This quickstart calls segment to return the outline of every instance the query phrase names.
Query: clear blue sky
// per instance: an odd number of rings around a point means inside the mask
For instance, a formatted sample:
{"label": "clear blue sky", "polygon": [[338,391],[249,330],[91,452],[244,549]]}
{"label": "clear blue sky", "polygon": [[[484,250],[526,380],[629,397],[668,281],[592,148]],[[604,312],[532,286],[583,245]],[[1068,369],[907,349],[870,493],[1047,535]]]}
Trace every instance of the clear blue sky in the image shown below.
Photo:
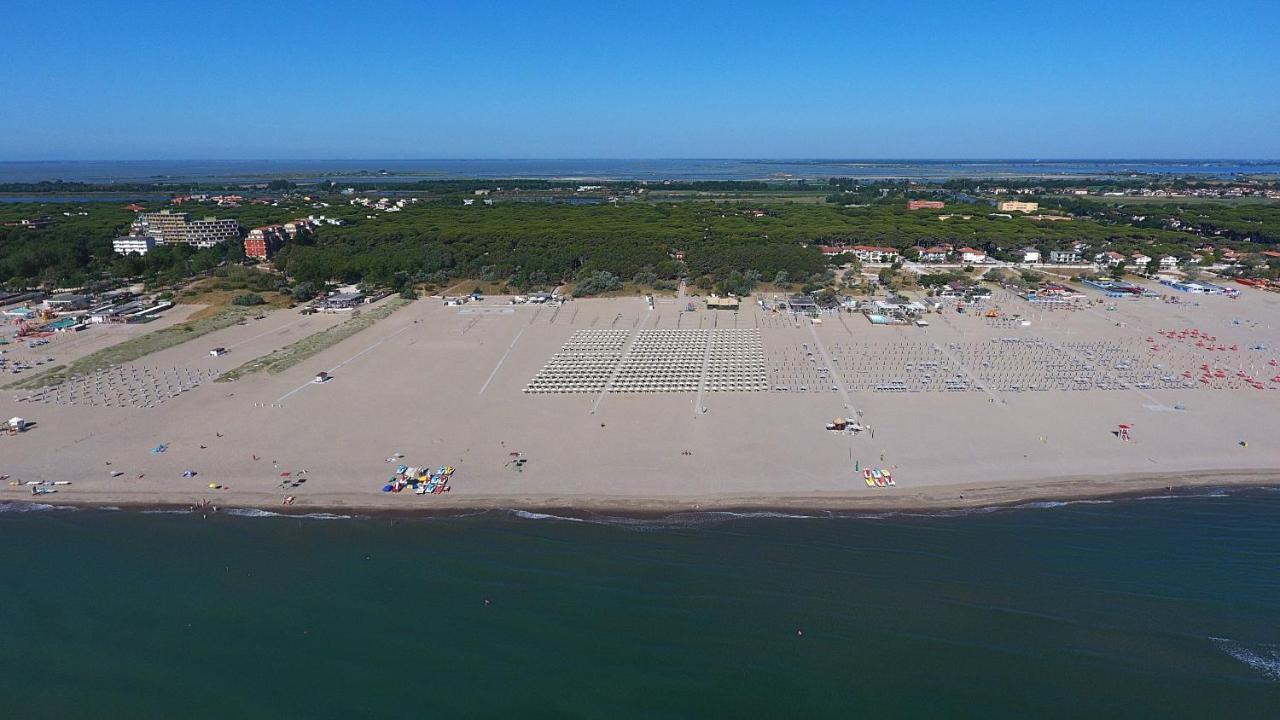
{"label": "clear blue sky", "polygon": [[297,2],[290,0],[128,3],[46,0],[8,3],[0,23],[0,160],[251,158],[653,158],[696,157],[1000,158],[1280,158],[1280,0],[1071,2],[802,2],[397,2]]}

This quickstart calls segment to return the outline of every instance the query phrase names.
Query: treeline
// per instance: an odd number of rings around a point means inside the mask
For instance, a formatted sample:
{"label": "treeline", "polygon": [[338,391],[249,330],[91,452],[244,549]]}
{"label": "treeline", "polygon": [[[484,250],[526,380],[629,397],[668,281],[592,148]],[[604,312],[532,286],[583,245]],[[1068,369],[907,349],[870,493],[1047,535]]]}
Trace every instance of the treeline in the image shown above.
{"label": "treeline", "polygon": [[703,203],[603,205],[585,206],[530,204],[461,207],[452,204],[424,203],[401,212],[348,226],[322,228],[313,244],[295,244],[282,251],[276,263],[299,280],[324,281],[332,278],[394,283],[405,276],[429,282],[452,276],[507,281],[518,287],[557,283],[605,271],[626,280],[645,272],[667,281],[687,274],[726,277],[732,272],[754,270],[769,276],[781,271],[804,277],[824,268],[818,249],[795,243],[795,233],[780,225],[772,234],[762,222],[751,223],[734,211]]}
{"label": "treeline", "polygon": [[1047,200],[1048,205],[1091,217],[1101,222],[1127,225],[1140,228],[1167,228],[1176,225],[1180,228],[1206,236],[1215,236],[1231,242],[1271,245],[1280,243],[1280,203],[1245,203],[1237,204],[1202,202],[1179,204],[1175,200],[1167,203],[1127,203],[1121,197],[1111,201],[1060,198]]}
{"label": "treeline", "polygon": [[785,187],[794,186],[794,183],[790,184],[775,186],[763,181],[671,181],[669,182],[629,182],[621,184],[613,183],[609,187],[626,187],[631,186],[648,189],[652,191],[664,190],[681,191],[707,191],[722,192],[745,191],[760,191],[773,189],[777,187]]}
{"label": "treeline", "polygon": [[989,217],[989,206],[959,206],[947,221],[938,212],[906,210],[894,203],[844,209],[821,205],[776,205],[763,217],[719,204],[688,202],[585,206],[534,204],[504,204],[464,207],[448,203],[420,203],[401,212],[340,227],[323,227],[314,240],[285,248],[276,262],[292,276],[317,282],[333,279],[391,282],[414,278],[432,282],[449,276],[508,281],[518,287],[577,279],[603,270],[626,280],[640,273],[653,273],[659,279],[708,276],[720,281],[734,272],[755,272],[768,279],[780,272],[801,278],[823,270],[825,264],[817,246],[823,244],[877,244],[901,249],[939,244],[972,245],[992,252],[1026,245],[1054,249],[1082,239],[1099,247],[1189,246],[1195,242],[1191,235],[1166,230],[1103,225],[1085,220],[1051,223],[1022,218]]}
{"label": "treeline", "polygon": [[153,283],[168,284],[213,268],[224,262],[243,259],[243,247],[238,243],[228,243],[212,248],[198,250],[188,246],[160,246],[144,256],[118,256],[113,251],[112,240],[126,232],[135,214],[113,204],[103,203],[78,204],[0,204],[0,220],[6,222],[48,216],[52,222],[41,228],[0,227],[0,283],[11,288],[42,286],[53,287],[81,286],[112,279],[141,278]]}
{"label": "treeline", "polygon": [[[606,189],[623,192],[633,192],[640,189],[655,191],[704,191],[711,192],[758,191],[772,189],[770,183],[759,181],[675,181],[651,182],[632,180],[573,181],[549,179],[514,179],[460,179],[401,182],[395,180],[347,183],[341,186],[352,188],[360,192],[371,192],[379,190],[410,191],[421,191],[444,195],[451,194],[470,194],[478,190],[492,190],[537,192],[542,191],[571,191],[582,185],[598,185]],[[332,187],[341,187],[335,183],[330,183]]]}
{"label": "treeline", "polygon": [[[359,281],[401,287],[409,283],[441,283],[455,277],[505,281],[520,288],[580,280],[604,271],[621,280],[671,281],[680,277],[726,282],[736,273],[740,276],[808,278],[827,267],[817,245],[872,244],[900,249],[944,244],[970,245],[994,254],[1031,245],[1042,250],[1063,248],[1081,240],[1093,248],[1184,255],[1204,241],[1195,234],[1158,227],[1135,227],[1122,221],[1079,219],[1063,222],[1042,222],[1023,217],[995,217],[990,206],[949,203],[945,211],[908,211],[899,200],[854,207],[801,204],[770,205],[766,214],[711,202],[641,202],[607,205],[516,203],[465,206],[456,201],[420,202],[393,214],[337,204],[323,211],[349,221],[345,226],[323,225],[315,235],[287,244],[274,261],[298,282]],[[126,231],[134,215],[119,206],[93,202],[76,205],[37,204],[0,206],[0,218],[5,221],[47,215],[54,221],[45,228],[0,228],[0,280],[11,286],[68,286],[110,278],[141,278],[162,285],[244,257],[239,242],[205,250],[164,246],[143,257],[113,255],[110,240]],[[1280,229],[1280,208],[1265,205],[1201,206],[1178,210],[1185,223],[1194,213],[1197,226],[1260,237]],[[291,219],[310,212],[309,206],[214,208],[205,205],[189,208],[194,216],[237,217],[244,228]]]}
{"label": "treeline", "polygon": [[210,184],[206,183],[150,181],[115,183],[89,183],[77,181],[48,180],[36,182],[18,182],[0,183],[0,193],[29,194],[96,193],[127,193],[134,192],[151,194],[158,193],[188,193],[230,191],[242,191],[246,189],[266,185],[267,181],[252,184],[242,183],[227,184],[223,183]]}

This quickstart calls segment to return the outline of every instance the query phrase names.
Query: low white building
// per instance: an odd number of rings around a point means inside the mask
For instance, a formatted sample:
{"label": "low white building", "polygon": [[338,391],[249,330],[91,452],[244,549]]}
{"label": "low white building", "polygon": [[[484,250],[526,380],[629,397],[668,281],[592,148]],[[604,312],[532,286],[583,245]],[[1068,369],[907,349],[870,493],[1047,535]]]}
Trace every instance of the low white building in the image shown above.
{"label": "low white building", "polygon": [[1081,252],[1073,250],[1052,250],[1049,254],[1051,264],[1078,264],[1082,262]]}
{"label": "low white building", "polygon": [[1159,268],[1163,271],[1169,271],[1176,270],[1179,265],[1179,261],[1177,257],[1171,256],[1164,256],[1159,261]]}
{"label": "low white building", "polygon": [[1021,262],[1025,264],[1040,263],[1041,261],[1041,254],[1039,250],[1031,247],[1020,249],[1021,257]]}
{"label": "low white building", "polygon": [[888,247],[857,245],[850,248],[851,252],[863,262],[868,263],[892,263],[897,261],[900,256],[896,249]]}
{"label": "low white building", "polygon": [[965,247],[957,251],[961,257],[961,261],[965,263],[982,263],[987,261],[987,254],[984,252],[975,248]]}
{"label": "low white building", "polygon": [[155,238],[147,236],[135,236],[132,235],[119,237],[113,240],[113,250],[117,253],[122,255],[135,254],[144,255],[154,248],[156,244]]}

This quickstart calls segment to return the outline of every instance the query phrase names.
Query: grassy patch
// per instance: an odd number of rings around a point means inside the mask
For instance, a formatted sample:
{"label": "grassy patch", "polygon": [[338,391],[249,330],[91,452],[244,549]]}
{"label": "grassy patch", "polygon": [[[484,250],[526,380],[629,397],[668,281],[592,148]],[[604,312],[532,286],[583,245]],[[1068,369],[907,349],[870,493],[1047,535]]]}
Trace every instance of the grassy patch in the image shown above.
{"label": "grassy patch", "polygon": [[301,339],[291,344],[243,364],[220,375],[214,382],[230,382],[252,373],[264,371],[273,374],[279,373],[360,332],[409,303],[401,298],[392,298],[379,308],[364,312],[339,324]]}
{"label": "grassy patch", "polygon": [[248,316],[256,315],[260,308],[223,308],[212,314],[155,331],[94,352],[68,364],[55,366],[39,374],[28,377],[5,386],[6,389],[32,389],[60,384],[72,376],[89,374],[104,368],[129,362],[233,325]]}
{"label": "grassy patch", "polygon": [[193,283],[175,294],[174,302],[181,304],[197,304],[207,306],[192,315],[190,319],[196,321],[217,315],[225,308],[231,306],[235,297],[249,293],[259,294],[266,301],[264,305],[256,306],[260,312],[288,307],[294,302],[290,296],[278,293],[273,287],[280,281],[265,273],[256,273],[241,277],[246,269],[237,267],[233,277],[216,277],[206,278]]}

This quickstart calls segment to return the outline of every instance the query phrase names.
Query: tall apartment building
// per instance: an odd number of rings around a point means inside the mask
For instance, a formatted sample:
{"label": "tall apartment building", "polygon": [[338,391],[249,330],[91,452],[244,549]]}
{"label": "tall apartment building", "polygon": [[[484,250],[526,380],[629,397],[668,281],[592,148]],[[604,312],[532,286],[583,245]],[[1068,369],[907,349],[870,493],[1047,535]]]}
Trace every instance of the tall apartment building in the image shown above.
{"label": "tall apartment building", "polygon": [[190,215],[186,213],[173,213],[167,210],[152,213],[140,213],[131,228],[131,235],[155,237],[157,244],[178,243],[185,242],[185,227]]}
{"label": "tall apartment building", "polygon": [[206,218],[201,220],[190,221],[187,226],[187,242],[197,247],[211,247],[222,242],[237,241],[240,236],[240,229],[238,223],[235,219],[226,219]]}
{"label": "tall apartment building", "polygon": [[235,219],[224,219],[208,218],[192,221],[188,213],[175,213],[168,210],[152,213],[141,213],[133,224],[131,234],[154,237],[159,244],[188,244],[200,247],[210,247],[221,242],[239,239],[239,225]]}
{"label": "tall apartment building", "polygon": [[280,224],[255,228],[250,230],[244,242],[244,248],[246,256],[251,258],[266,259],[270,257],[284,245],[286,230]]}

